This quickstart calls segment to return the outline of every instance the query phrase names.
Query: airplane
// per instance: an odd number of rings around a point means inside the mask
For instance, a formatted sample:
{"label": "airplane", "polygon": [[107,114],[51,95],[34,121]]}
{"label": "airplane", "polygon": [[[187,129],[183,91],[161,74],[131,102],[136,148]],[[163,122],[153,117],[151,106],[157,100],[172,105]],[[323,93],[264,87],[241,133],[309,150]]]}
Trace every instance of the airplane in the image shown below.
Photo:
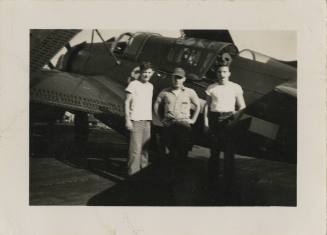
{"label": "airplane", "polygon": [[[100,121],[122,134],[129,134],[125,128],[124,109],[125,89],[131,72],[143,61],[150,61],[156,70],[150,82],[154,85],[154,100],[162,89],[170,86],[173,68],[182,67],[188,75],[184,86],[194,89],[200,98],[202,109],[206,100],[205,90],[214,80],[214,72],[219,61],[224,60],[231,61],[231,81],[238,83],[243,88],[245,101],[247,106],[238,119],[234,121],[234,133],[238,136],[236,152],[243,155],[270,160],[297,163],[297,91],[296,87],[297,75],[296,64],[281,61],[254,51],[250,49],[239,51],[227,30],[181,30],[181,36],[177,38],[166,37],[156,33],[142,32],[131,33],[127,32],[115,37],[105,40],[98,30],[93,30],[91,43],[84,42],[72,47],[67,42],[81,30],[31,30],[30,103],[30,122],[44,121],[53,122],[62,117],[66,110],[79,115],[92,114]],[[203,109],[193,127],[194,144],[208,147],[208,137],[203,131]],[[51,64],[50,59],[64,44],[68,52],[59,58],[56,65]],[[161,124],[154,116],[153,125],[153,134],[160,133]],[[103,41],[96,44],[93,40],[96,35]],[[44,64],[48,64],[49,69],[43,69]]]}

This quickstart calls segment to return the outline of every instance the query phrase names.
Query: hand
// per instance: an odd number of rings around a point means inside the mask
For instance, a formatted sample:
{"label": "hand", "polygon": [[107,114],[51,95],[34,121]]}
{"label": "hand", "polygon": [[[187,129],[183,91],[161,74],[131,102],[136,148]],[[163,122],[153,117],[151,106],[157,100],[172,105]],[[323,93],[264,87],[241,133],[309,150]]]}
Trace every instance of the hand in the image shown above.
{"label": "hand", "polygon": [[131,120],[126,120],[126,121],[125,125],[128,130],[131,131],[133,128],[133,124]]}
{"label": "hand", "polygon": [[204,125],[204,132],[207,133],[209,132],[209,126],[205,124]]}
{"label": "hand", "polygon": [[241,114],[241,112],[239,111],[234,111],[232,117],[231,115],[231,120],[234,120],[232,121],[237,120],[240,118]]}
{"label": "hand", "polygon": [[189,119],[188,121],[188,125],[189,124],[193,125],[195,122],[193,119]]}

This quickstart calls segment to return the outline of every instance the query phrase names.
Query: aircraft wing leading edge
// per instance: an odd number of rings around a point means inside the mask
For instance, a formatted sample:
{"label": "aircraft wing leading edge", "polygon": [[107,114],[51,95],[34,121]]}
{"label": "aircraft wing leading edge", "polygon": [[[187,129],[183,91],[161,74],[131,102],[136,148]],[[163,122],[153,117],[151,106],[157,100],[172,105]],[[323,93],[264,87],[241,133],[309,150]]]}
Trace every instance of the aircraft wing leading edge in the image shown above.
{"label": "aircraft wing leading edge", "polygon": [[124,99],[124,89],[118,84],[110,81],[110,78],[103,76],[88,76],[69,73],[53,70],[50,71],[46,70],[42,70],[31,75],[30,101],[33,103],[37,103],[49,105],[73,111],[79,111],[96,114],[100,114],[104,112],[108,112],[122,116],[124,113],[123,103]]}

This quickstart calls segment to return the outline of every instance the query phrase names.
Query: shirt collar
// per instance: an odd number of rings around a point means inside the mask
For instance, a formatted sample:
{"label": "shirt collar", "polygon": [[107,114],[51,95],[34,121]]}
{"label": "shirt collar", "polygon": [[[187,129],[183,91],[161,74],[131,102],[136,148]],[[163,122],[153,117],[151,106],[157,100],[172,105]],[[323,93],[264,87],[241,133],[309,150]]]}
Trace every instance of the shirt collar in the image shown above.
{"label": "shirt collar", "polygon": [[[174,91],[173,87],[171,87],[167,90],[170,92]],[[185,91],[186,90],[184,86],[180,89],[183,91]]]}

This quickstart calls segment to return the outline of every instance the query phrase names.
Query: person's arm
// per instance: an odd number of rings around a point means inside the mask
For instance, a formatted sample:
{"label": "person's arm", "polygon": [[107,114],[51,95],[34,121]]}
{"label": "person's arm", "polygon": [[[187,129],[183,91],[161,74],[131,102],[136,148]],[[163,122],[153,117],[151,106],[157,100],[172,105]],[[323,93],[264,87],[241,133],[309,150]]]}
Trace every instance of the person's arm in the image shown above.
{"label": "person's arm", "polygon": [[159,107],[162,101],[162,92],[161,92],[156,99],[155,103],[154,104],[154,113],[157,118],[158,116],[159,121],[162,121],[162,119],[159,114]]}
{"label": "person's arm", "polygon": [[240,92],[237,93],[236,98],[236,105],[235,103],[236,112],[234,114],[234,120],[238,120],[242,113],[242,110],[246,108],[245,99],[244,101],[243,92],[241,88]]}
{"label": "person's arm", "polygon": [[206,102],[204,108],[203,114],[204,118],[204,130],[205,132],[209,130],[209,124],[208,115],[209,109],[211,102],[212,101],[211,96],[207,95]]}
{"label": "person's arm", "polygon": [[132,130],[133,128],[133,123],[132,123],[130,115],[131,111],[132,110],[130,110],[133,97],[131,93],[127,92],[126,91],[125,107],[125,125],[128,130]]}
{"label": "person's arm", "polygon": [[246,107],[242,91],[241,93],[239,93],[236,97],[236,111],[239,111],[245,108]]}
{"label": "person's arm", "polygon": [[190,124],[194,124],[196,121],[200,112],[200,101],[195,91],[193,91],[191,96],[190,99],[192,104],[194,105],[195,109],[192,116],[190,118]]}

